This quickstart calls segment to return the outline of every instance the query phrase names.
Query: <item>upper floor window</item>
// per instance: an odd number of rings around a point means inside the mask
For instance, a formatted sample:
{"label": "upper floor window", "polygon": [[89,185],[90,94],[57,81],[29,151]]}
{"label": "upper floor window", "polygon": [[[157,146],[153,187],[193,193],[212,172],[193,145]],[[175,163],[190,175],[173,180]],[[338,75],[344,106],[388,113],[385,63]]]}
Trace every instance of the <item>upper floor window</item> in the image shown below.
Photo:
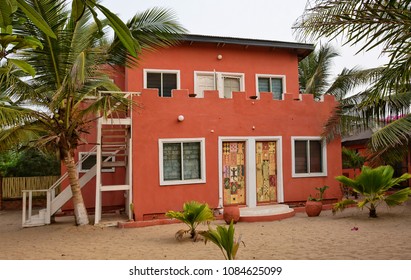
{"label": "upper floor window", "polygon": [[326,176],[327,172],[326,163],[326,147],[325,142],[319,137],[292,137],[293,157],[293,177],[325,176]]}
{"label": "upper floor window", "polygon": [[204,90],[219,90],[219,98],[232,98],[232,92],[244,91],[244,73],[213,72],[205,72],[195,71],[195,92],[198,97],[204,97]]}
{"label": "upper floor window", "polygon": [[160,162],[160,184],[163,185],[186,184],[195,183],[201,183],[205,182],[205,157],[204,138],[199,139],[163,139],[159,140]]}
{"label": "upper floor window", "polygon": [[273,98],[274,99],[278,100],[282,100],[282,96],[285,91],[285,76],[271,75],[257,75],[257,91],[258,93],[263,92],[272,92]]}
{"label": "upper floor window", "polygon": [[144,69],[144,88],[153,88],[158,89],[159,97],[172,97],[172,89],[179,89],[180,85],[180,74],[179,70],[162,70]]}

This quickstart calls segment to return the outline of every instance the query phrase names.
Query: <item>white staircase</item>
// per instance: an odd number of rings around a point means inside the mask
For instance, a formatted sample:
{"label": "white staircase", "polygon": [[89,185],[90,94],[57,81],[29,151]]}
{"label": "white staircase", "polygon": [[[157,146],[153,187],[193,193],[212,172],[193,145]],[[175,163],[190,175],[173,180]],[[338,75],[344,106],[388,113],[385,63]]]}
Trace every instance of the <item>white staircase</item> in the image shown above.
{"label": "white staircase", "polygon": [[[71,189],[69,185],[65,188],[56,196],[56,191],[63,181],[67,179],[68,174],[67,172],[57,180],[49,189],[37,190],[23,190],[22,217],[22,227],[29,227],[46,225],[51,223],[51,218],[65,203],[71,199],[72,195]],[[38,210],[39,213],[33,214],[32,195],[34,191],[45,192],[46,194],[46,208]],[[96,174],[97,168],[95,164],[92,168],[81,177],[79,179],[79,183],[81,188],[93,178]],[[85,155],[82,160],[77,163],[77,167],[84,161],[88,158]],[[97,146],[95,146],[90,150],[89,155],[97,150]]]}
{"label": "white staircase", "polygon": [[[96,152],[96,164],[81,177],[79,179],[80,189],[84,186],[94,177],[96,177],[96,185],[95,224],[100,224],[102,216],[102,196],[103,192],[118,191],[124,191],[125,203],[125,210],[129,219],[132,219],[131,203],[132,201],[132,146],[131,129],[132,119],[131,114],[132,110],[128,110],[127,114],[118,114],[110,112],[97,120],[97,145],[89,151],[88,155]],[[35,192],[41,191],[46,192],[47,202],[47,208],[38,210],[38,213],[33,214],[32,195],[34,190],[23,190],[23,196],[22,227],[42,226],[51,223],[51,217],[67,202],[72,198],[72,192],[69,185],[60,193],[56,196],[56,190],[68,176],[67,172],[54,184],[49,189],[39,190],[35,190]],[[111,184],[105,184],[104,179],[102,175],[107,168],[114,168],[116,172],[123,169],[125,176],[120,178],[121,182],[115,185]],[[141,94],[132,92],[123,92],[125,98],[131,98],[135,94]],[[77,166],[86,160],[88,156],[84,156],[77,164]],[[119,92],[106,92],[100,92],[100,94],[110,94]],[[120,105],[115,103],[114,107]]]}

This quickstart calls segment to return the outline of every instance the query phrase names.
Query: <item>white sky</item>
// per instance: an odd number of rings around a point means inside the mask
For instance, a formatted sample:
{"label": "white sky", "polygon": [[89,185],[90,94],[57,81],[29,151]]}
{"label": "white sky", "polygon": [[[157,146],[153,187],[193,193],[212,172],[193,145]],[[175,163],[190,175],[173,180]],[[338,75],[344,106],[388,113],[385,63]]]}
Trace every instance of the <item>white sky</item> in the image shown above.
{"label": "white sky", "polygon": [[[307,0],[198,0],[102,0],[101,3],[119,16],[123,21],[127,21],[137,13],[153,7],[157,7],[170,8],[176,15],[179,21],[191,34],[224,36],[257,39],[265,39],[277,41],[288,41],[295,42],[296,40],[291,27],[297,18],[302,15]],[[344,67],[351,68],[355,66],[366,68],[379,66],[388,60],[385,58],[379,59],[379,52],[375,51],[355,55],[357,48],[349,47],[341,47],[337,42],[333,44],[342,56],[334,60],[334,74],[339,73]]]}

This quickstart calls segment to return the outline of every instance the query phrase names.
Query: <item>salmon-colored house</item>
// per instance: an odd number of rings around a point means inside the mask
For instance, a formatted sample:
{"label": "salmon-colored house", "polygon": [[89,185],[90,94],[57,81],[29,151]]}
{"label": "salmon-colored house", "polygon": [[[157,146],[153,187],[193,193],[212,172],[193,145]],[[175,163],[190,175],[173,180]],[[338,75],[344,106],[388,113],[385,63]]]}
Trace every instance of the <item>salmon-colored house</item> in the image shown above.
{"label": "salmon-colored house", "polygon": [[[150,220],[163,217],[168,210],[181,210],[183,203],[192,200],[208,203],[211,208],[222,209],[229,205],[236,204],[249,209],[262,209],[267,205],[285,205],[306,200],[310,194],[315,195],[315,187],[330,186],[324,198],[333,199],[341,197],[339,183],[333,178],[342,172],[340,138],[328,143],[321,138],[323,127],[336,103],[332,96],[326,96],[317,102],[311,94],[299,94],[298,62],[312,52],[314,47],[309,44],[209,36],[185,35],[179,45],[141,54],[139,68],[124,69],[124,78],[117,80],[126,93],[130,93],[137,105],[125,119],[100,119],[88,142],[99,145],[82,146],[79,152],[79,170],[82,177],[92,174],[84,182],[83,194],[87,207],[96,209],[96,223],[101,221],[101,208],[122,205],[128,214],[137,221]],[[104,172],[89,172],[93,167]],[[62,209],[70,209],[70,204],[65,204]]]}

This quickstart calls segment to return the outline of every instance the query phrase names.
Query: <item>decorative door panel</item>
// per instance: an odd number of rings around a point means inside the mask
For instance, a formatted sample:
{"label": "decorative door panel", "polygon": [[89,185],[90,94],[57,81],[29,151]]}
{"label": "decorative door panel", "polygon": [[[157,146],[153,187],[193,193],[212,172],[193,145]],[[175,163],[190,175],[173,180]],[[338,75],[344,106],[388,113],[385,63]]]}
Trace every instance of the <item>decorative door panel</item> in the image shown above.
{"label": "decorative door panel", "polygon": [[271,203],[277,201],[277,175],[276,152],[276,141],[257,141],[256,144],[256,185],[257,203]]}
{"label": "decorative door panel", "polygon": [[223,175],[223,195],[224,205],[239,204],[245,204],[246,199],[245,182],[245,142],[223,142],[223,155],[222,159]]}

